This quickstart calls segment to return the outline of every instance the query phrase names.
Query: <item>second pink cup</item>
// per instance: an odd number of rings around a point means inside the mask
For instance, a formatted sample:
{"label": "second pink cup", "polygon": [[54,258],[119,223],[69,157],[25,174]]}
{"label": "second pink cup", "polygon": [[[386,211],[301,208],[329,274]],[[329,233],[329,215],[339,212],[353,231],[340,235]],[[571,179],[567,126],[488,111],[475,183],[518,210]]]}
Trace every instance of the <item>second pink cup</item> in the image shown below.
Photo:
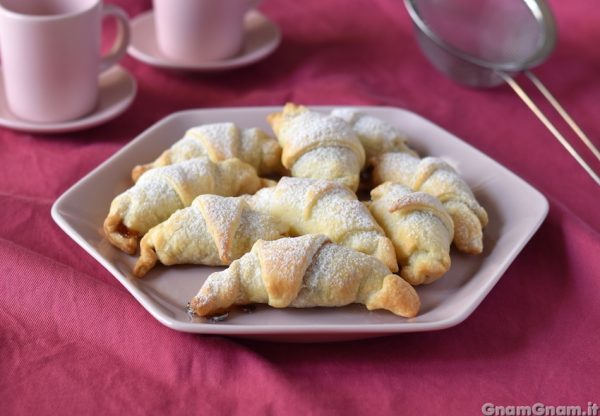
{"label": "second pink cup", "polygon": [[244,18],[247,12],[258,5],[261,0],[153,0],[154,8],[154,15],[158,44],[161,51],[165,56],[178,62],[187,63],[197,63],[215,61],[231,58],[239,53],[242,48],[244,37]]}

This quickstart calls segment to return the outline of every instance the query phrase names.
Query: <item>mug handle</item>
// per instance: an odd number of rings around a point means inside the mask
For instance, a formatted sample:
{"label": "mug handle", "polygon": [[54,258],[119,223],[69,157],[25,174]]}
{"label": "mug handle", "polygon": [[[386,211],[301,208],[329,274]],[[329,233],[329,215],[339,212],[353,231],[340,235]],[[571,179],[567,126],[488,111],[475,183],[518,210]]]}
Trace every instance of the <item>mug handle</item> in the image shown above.
{"label": "mug handle", "polygon": [[117,35],[114,43],[107,55],[101,57],[100,68],[100,73],[108,69],[117,63],[124,55],[130,42],[131,33],[128,16],[120,7],[110,4],[104,4],[102,12],[102,20],[108,17],[114,17],[118,23]]}

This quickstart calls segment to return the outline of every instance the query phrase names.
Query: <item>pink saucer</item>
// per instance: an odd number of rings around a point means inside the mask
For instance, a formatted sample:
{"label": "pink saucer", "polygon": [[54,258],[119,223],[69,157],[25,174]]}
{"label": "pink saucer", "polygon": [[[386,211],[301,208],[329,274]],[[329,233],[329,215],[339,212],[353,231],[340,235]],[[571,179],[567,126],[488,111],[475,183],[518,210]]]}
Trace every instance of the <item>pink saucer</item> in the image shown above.
{"label": "pink saucer", "polygon": [[233,69],[252,64],[266,57],[274,51],[281,41],[281,34],[279,28],[271,21],[258,11],[252,10],[245,17],[245,38],[242,52],[237,56],[226,60],[194,63],[186,62],[178,62],[164,56],[159,49],[157,44],[154,21],[153,11],[146,12],[138,16],[131,21],[132,40],[127,52],[135,58],[149,65],[163,68],[202,72],[212,72]]}
{"label": "pink saucer", "polygon": [[131,74],[123,68],[117,65],[100,75],[99,82],[99,101],[95,110],[91,113],[78,119],[59,123],[37,123],[21,119],[11,113],[6,100],[2,75],[0,70],[0,126],[16,130],[37,133],[62,133],[86,129],[102,124],[118,116],[128,108],[136,95],[137,89],[137,83]]}

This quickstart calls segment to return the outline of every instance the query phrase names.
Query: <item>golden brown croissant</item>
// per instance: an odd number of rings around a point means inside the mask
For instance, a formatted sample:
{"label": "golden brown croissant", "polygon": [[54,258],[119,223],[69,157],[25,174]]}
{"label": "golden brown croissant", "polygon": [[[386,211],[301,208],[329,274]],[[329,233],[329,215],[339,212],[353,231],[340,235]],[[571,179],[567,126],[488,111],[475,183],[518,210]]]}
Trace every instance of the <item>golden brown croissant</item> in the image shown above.
{"label": "golden brown croissant", "polygon": [[319,178],[339,181],[354,191],[358,188],[361,170],[365,163],[365,155],[364,150],[358,138],[350,126],[344,120],[312,111],[303,106],[287,103],[281,112],[269,115],[268,120],[271,125],[282,148],[282,162],[285,168],[291,169],[291,175],[296,177]]}
{"label": "golden brown croissant", "polygon": [[337,182],[321,179],[283,177],[275,187],[265,188],[248,198],[250,205],[259,211],[269,214],[289,225],[291,235],[324,234],[334,242],[378,258],[392,271],[398,270],[394,249],[392,244],[364,204],[359,201],[354,193],[344,186]]}
{"label": "golden brown croissant", "polygon": [[477,201],[469,187],[454,169],[450,165],[440,158],[430,157],[420,159],[405,153],[385,153],[373,158],[373,180],[376,185],[388,181],[397,182],[408,186],[414,190],[428,193],[438,198],[442,203],[452,218],[454,225],[454,243],[459,250],[469,253],[478,254],[483,250],[482,229],[488,223],[488,216],[485,210]]}
{"label": "golden brown croissant", "polygon": [[270,240],[281,238],[287,231],[287,227],[282,223],[267,215],[251,209],[242,197],[224,197],[213,195],[201,195],[196,197],[190,206],[177,211],[165,221],[149,230],[140,242],[140,256],[134,268],[134,275],[141,278],[155,265],[157,260],[166,265],[181,264],[200,264],[213,266],[227,265],[249,251],[254,243],[259,239]]}
{"label": "golden brown croissant", "polygon": [[165,220],[178,209],[189,206],[197,195],[209,193],[226,196],[234,196],[246,193],[253,193],[270,182],[259,178],[251,166],[237,159],[231,159],[221,162],[212,162],[208,157],[202,157],[172,165],[153,169],[143,174],[135,185],[116,197],[111,204],[109,213],[104,222],[104,230],[107,238],[113,245],[130,254],[135,254],[138,241],[149,229]]}
{"label": "golden brown croissant", "polygon": [[272,137],[262,130],[257,128],[241,129],[231,122],[225,122],[203,125],[189,129],[182,138],[165,151],[152,163],[136,166],[132,172],[132,177],[135,182],[142,173],[152,168],[169,165],[202,156],[207,156],[213,161],[221,161],[233,158],[237,158],[249,164],[255,168],[259,175],[269,175],[282,172],[281,159],[281,148],[276,139]]}
{"label": "golden brown croissant", "polygon": [[391,273],[383,263],[372,257],[332,243],[323,235],[306,235],[294,238],[284,238],[272,241],[257,240],[251,251],[232,263],[228,269],[210,275],[190,304],[190,310],[201,316],[214,315],[226,311],[233,305],[264,303],[277,308],[293,307],[300,308],[319,306],[332,307],[358,303],[364,304],[369,310],[385,309],[403,317],[414,317],[418,312],[421,303],[415,289],[400,277]]}
{"label": "golden brown croissant", "polygon": [[421,192],[415,192],[403,185],[390,182],[386,182],[371,191],[372,202],[368,204],[370,211],[393,242],[400,267],[400,275],[411,284],[415,285],[431,283],[447,272],[451,264],[449,251],[454,232],[454,228],[452,220],[442,204],[434,196]]}
{"label": "golden brown croissant", "polygon": [[392,125],[378,118],[364,113],[359,110],[352,108],[336,108],[331,112],[331,116],[338,117],[344,120],[350,124],[357,135],[365,151],[367,160],[374,156],[384,153],[398,151],[408,153],[417,156],[415,152],[407,146],[405,135]]}

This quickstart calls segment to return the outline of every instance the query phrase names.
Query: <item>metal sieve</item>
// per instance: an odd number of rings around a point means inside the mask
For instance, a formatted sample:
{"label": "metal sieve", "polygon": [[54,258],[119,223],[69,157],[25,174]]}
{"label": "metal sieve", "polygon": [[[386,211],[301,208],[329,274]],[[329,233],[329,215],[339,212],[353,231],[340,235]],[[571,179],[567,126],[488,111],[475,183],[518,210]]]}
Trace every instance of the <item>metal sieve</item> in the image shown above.
{"label": "metal sieve", "polygon": [[424,54],[436,68],[460,84],[475,87],[493,87],[506,82],[555,137],[600,186],[600,178],[544,114],[514,78],[516,74],[523,73],[543,95],[599,161],[600,152],[550,92],[530,70],[545,60],[554,48],[556,40],[556,27],[554,17],[544,0],[405,0],[405,4],[414,23],[418,42]]}

